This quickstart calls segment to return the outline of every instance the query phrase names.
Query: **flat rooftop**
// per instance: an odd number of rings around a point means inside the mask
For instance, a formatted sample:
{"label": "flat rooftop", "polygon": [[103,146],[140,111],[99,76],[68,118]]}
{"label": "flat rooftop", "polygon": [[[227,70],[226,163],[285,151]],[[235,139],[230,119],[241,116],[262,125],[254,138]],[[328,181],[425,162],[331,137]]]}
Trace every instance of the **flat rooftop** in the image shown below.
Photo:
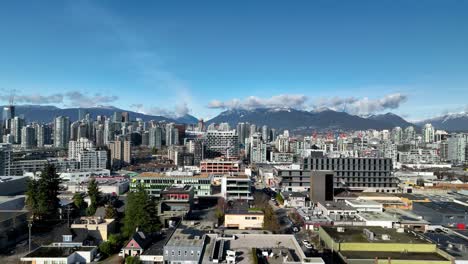
{"label": "flat rooftop", "polygon": [[180,224],[179,226],[173,233],[169,240],[167,241],[166,246],[175,247],[202,247],[204,244],[205,237],[204,237],[208,230],[201,230],[202,226],[191,226]]}
{"label": "flat rooftop", "polygon": [[405,193],[403,194],[398,194],[399,197],[404,198],[411,200],[424,200],[428,198],[429,197],[421,194],[411,194]]}
{"label": "flat rooftop", "polygon": [[[235,234],[236,238],[226,243],[226,250],[233,250],[243,257],[242,259],[238,260],[237,264],[249,264],[253,263],[252,252],[252,248],[263,249],[271,249],[278,248],[278,244],[283,250],[293,250],[298,259],[305,261],[305,256],[294,235],[278,234]],[[210,241],[207,245],[202,261],[202,263],[212,263],[209,258],[212,249],[216,240],[216,235],[210,234]],[[309,263],[325,263],[319,258],[313,258],[306,261]]]}
{"label": "flat rooftop", "polygon": [[358,193],[354,193],[359,197],[391,197],[398,198],[394,193],[378,192],[360,192]]}
{"label": "flat rooftop", "polygon": [[349,205],[344,202],[340,202],[324,201],[320,201],[319,203],[328,210],[343,210],[356,211],[356,208],[353,207]]}
{"label": "flat rooftop", "polygon": [[67,257],[73,253],[77,251],[90,251],[96,248],[94,247],[64,247],[42,246],[23,257],[26,258],[63,258]]}
{"label": "flat rooftop", "polygon": [[390,221],[394,222],[398,221],[398,219],[387,213],[379,212],[362,212],[357,215],[361,216],[364,219],[368,221]]}
{"label": "flat rooftop", "polygon": [[[421,238],[410,233],[399,233],[394,229],[387,229],[380,227],[372,227],[368,226],[364,227],[354,227],[348,226],[344,227],[345,231],[343,232],[338,232],[337,227],[333,227],[321,226],[335,241],[335,242],[339,241],[343,243],[402,243],[409,244],[407,243],[422,244],[431,244],[426,240]],[[375,237],[379,240],[368,240],[363,231],[365,229],[367,229],[375,234]],[[389,235],[391,239],[387,240],[382,240],[381,237],[383,234]]]}
{"label": "flat rooftop", "polygon": [[396,260],[416,260],[439,261],[450,261],[442,256],[436,253],[416,253],[410,252],[412,253],[389,252],[369,251],[341,251],[340,253],[345,257],[349,259],[358,259],[365,260],[370,259],[374,260],[375,258],[387,260],[389,258]]}
{"label": "flat rooftop", "polygon": [[264,214],[262,210],[258,208],[254,208],[249,206],[251,205],[247,202],[242,202],[238,201],[240,202],[235,202],[229,205],[229,206],[226,211],[226,214],[240,214],[238,215],[247,214],[251,214],[262,215]]}
{"label": "flat rooftop", "polygon": [[[417,206],[423,206],[427,208],[431,209],[437,213],[450,214],[456,214],[461,215],[459,214],[465,215],[468,210],[468,207],[459,204],[454,202],[437,202],[433,201],[431,202],[413,203],[413,210],[417,212],[418,212]],[[416,207],[415,209],[415,205],[417,205]]]}
{"label": "flat rooftop", "polygon": [[382,204],[373,200],[354,199],[353,199],[351,200],[347,200],[348,203],[354,206],[381,206]]}
{"label": "flat rooftop", "polygon": [[413,213],[412,211],[404,210],[396,208],[387,208],[385,212],[394,216],[395,217],[399,219],[399,221],[403,224],[429,224],[429,222],[425,220],[420,216]]}

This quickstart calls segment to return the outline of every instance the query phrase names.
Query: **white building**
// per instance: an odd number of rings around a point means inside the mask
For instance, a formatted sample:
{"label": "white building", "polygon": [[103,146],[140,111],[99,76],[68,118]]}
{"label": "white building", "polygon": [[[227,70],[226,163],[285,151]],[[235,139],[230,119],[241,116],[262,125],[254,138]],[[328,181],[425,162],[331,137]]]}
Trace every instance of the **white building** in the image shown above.
{"label": "white building", "polygon": [[80,182],[87,181],[89,178],[94,177],[110,177],[110,170],[104,169],[98,169],[94,170],[72,170],[64,172],[59,173],[60,178],[65,181],[76,182]]}
{"label": "white building", "polygon": [[103,150],[89,149],[84,149],[86,150],[81,150],[78,154],[78,160],[80,163],[80,168],[83,169],[87,169],[91,170],[98,169],[106,169],[107,165],[107,151]]}
{"label": "white building", "polygon": [[250,150],[249,148],[250,162],[253,163],[266,163],[267,159],[267,147],[263,140],[262,141],[262,137],[260,133],[255,133],[250,137],[249,142]]}
{"label": "white building", "polygon": [[383,204],[370,200],[363,200],[358,199],[354,200],[345,200],[345,203],[350,206],[354,208],[359,212],[383,212]]}
{"label": "white building", "polygon": [[21,258],[21,262],[25,262],[39,264],[49,264],[53,263],[62,264],[89,263],[93,260],[96,255],[98,250],[96,246],[67,247],[63,246],[42,246],[29,253],[25,256]]}
{"label": "white building", "polygon": [[252,183],[250,178],[245,175],[241,175],[231,176],[225,175],[221,180],[221,192],[224,197],[227,201],[230,200],[253,200],[253,196],[251,194],[251,185]]}
{"label": "white building", "polygon": [[466,134],[456,134],[451,137],[447,140],[448,144],[448,160],[450,160],[452,164],[461,164],[465,162],[466,162],[466,152],[467,138]]}
{"label": "white building", "polygon": [[86,138],[79,138],[78,140],[74,141],[75,140],[69,141],[68,150],[68,158],[73,159],[78,159],[78,158],[80,151],[87,149],[91,149],[94,148],[94,143],[90,140]]}
{"label": "white building", "polygon": [[434,141],[435,130],[433,126],[430,124],[425,124],[425,125],[422,130],[422,137],[423,143],[433,143]]}
{"label": "white building", "polygon": [[357,218],[365,223],[365,226],[376,226],[386,228],[393,228],[394,223],[398,222],[398,219],[386,213],[380,212],[361,212],[356,215]]}

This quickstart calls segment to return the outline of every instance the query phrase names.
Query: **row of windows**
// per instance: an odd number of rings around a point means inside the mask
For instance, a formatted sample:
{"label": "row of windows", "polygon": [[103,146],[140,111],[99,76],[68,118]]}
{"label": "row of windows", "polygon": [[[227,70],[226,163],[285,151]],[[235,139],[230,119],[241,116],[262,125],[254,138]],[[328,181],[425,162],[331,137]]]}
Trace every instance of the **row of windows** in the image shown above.
{"label": "row of windows", "polygon": [[[195,253],[192,249],[190,252],[186,250],[185,249],[183,254],[184,256],[188,256],[189,253],[191,255],[189,256],[194,256]],[[180,250],[177,251],[177,256],[182,256],[182,251]],[[176,252],[175,250],[171,250],[171,256],[175,256]],[[167,250],[165,250],[165,255],[168,256],[169,256],[169,251]],[[199,258],[200,255],[200,251],[196,251],[198,252],[196,253]]]}
{"label": "row of windows", "polygon": [[359,158],[313,158],[315,159],[310,158],[306,158],[305,160],[304,158],[304,164],[311,163],[315,163],[339,165],[347,164],[358,165],[372,165],[377,166],[386,165],[384,166],[391,164],[391,160],[389,159],[381,159]]}
{"label": "row of windows", "polygon": [[143,180],[137,180],[137,182],[142,183],[142,182],[147,184],[151,183],[152,184],[159,184],[157,183],[166,184],[209,184],[211,183],[209,179],[208,180],[202,179],[185,179],[181,180],[167,179],[156,179],[148,180],[150,179],[147,179]]}
{"label": "row of windows", "polygon": [[251,217],[247,216],[246,215],[245,220],[257,220],[257,217]]}

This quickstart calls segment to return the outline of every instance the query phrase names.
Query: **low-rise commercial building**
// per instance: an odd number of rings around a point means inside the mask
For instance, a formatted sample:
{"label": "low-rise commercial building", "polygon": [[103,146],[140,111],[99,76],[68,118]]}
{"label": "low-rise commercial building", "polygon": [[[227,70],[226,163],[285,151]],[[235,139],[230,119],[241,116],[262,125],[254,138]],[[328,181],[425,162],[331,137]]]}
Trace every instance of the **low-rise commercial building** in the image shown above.
{"label": "low-rise commercial building", "polygon": [[200,162],[200,168],[202,173],[239,173],[241,170],[241,162],[238,160],[215,159],[214,159],[205,159]]}
{"label": "low-rise commercial building", "polygon": [[250,178],[246,175],[225,175],[221,180],[221,191],[226,201],[233,200],[253,200],[253,196],[251,194],[251,188],[252,182]]}
{"label": "low-rise commercial building", "polygon": [[192,210],[193,206],[194,190],[193,186],[187,185],[174,185],[165,188],[161,193],[161,200],[159,204],[159,210],[158,214],[161,219],[161,222],[165,223],[166,221],[175,217],[182,218],[186,216]]}
{"label": "low-rise commercial building", "polygon": [[226,228],[230,228],[243,230],[248,229],[262,229],[264,220],[264,214],[261,210],[238,209],[232,209],[225,212],[224,223]]}
{"label": "low-rise commercial building", "polygon": [[97,247],[93,246],[71,247],[47,246],[42,246],[21,258],[21,262],[26,262],[38,264],[45,264],[56,263],[65,264],[86,263],[90,263],[94,258],[97,253]]}
{"label": "low-rise commercial building", "polygon": [[92,216],[90,217],[82,217],[71,225],[71,229],[79,229],[86,230],[88,235],[93,238],[97,241],[107,241],[109,237],[115,230],[115,223],[114,219],[103,219],[100,217],[96,217]]}
{"label": "low-rise commercial building", "polygon": [[189,185],[193,186],[194,190],[194,197],[196,198],[200,196],[207,196],[211,195],[211,176],[207,174],[198,174],[194,175],[193,173],[184,175],[175,175],[159,173],[146,172],[140,174],[136,176],[131,179],[130,188],[132,190],[136,189],[140,185],[147,190],[149,194],[160,198],[161,191],[170,186],[175,185]]}
{"label": "low-rise commercial building", "polygon": [[205,232],[200,230],[196,227],[182,224],[173,232],[172,236],[168,242],[164,246],[164,259],[165,263],[172,264],[180,263],[189,264],[196,264],[201,263],[201,259],[204,253],[204,249],[207,239]]}
{"label": "low-rise commercial building", "polygon": [[104,169],[90,169],[92,170],[84,169],[73,169],[75,170],[70,170],[58,173],[60,177],[63,181],[66,181],[80,183],[85,181],[89,181],[90,178],[97,177],[110,177],[110,170]]}
{"label": "low-rise commercial building", "polygon": [[397,221],[398,223],[398,219],[386,213],[380,212],[370,211],[366,211],[368,212],[360,212],[356,215],[357,219],[364,222],[366,227],[367,226],[374,226],[386,228],[392,228]]}
{"label": "low-rise commercial building", "polygon": [[[125,177],[113,177],[107,176],[109,177],[93,177],[96,181],[98,185],[100,192],[104,194],[120,195],[123,194],[129,190],[129,179]],[[91,178],[80,182],[71,181],[62,183],[67,186],[67,190],[73,193],[80,192],[87,192],[88,185]]]}
{"label": "low-rise commercial building", "polygon": [[453,259],[449,254],[437,248],[437,245],[414,233],[408,233],[401,229],[396,229],[376,227],[331,227],[321,226],[319,229],[320,238],[327,248],[332,249],[336,252],[345,263],[355,264],[360,263],[396,263],[417,264],[424,263],[451,264]]}
{"label": "low-rise commercial building", "polygon": [[358,199],[354,200],[345,200],[345,203],[356,209],[359,212],[383,212],[383,206],[382,204],[372,200],[369,200]]}

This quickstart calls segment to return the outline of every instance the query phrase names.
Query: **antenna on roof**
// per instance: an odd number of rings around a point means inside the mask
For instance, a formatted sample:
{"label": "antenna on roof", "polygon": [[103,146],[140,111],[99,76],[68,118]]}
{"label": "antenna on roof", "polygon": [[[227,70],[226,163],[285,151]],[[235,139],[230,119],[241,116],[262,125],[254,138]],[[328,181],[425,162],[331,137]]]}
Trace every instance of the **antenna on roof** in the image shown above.
{"label": "antenna on roof", "polygon": [[12,89],[10,90],[9,103],[10,106],[14,105],[14,101],[15,91],[16,90]]}

